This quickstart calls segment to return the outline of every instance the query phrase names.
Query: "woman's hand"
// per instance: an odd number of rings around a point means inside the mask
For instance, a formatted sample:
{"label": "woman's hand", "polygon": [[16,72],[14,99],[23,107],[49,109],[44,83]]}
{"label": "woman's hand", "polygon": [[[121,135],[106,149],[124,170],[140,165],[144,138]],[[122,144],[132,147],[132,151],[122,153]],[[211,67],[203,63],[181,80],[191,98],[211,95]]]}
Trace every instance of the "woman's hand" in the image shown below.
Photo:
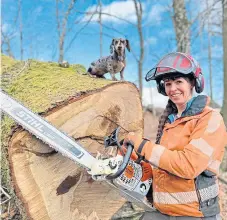
{"label": "woman's hand", "polygon": [[[133,132],[130,132],[125,138],[123,144],[124,147],[127,148],[128,144],[132,144],[134,147],[134,149],[137,153],[138,151],[138,149],[144,139],[143,140],[142,136],[137,135]],[[144,151],[143,151],[139,154],[142,156],[144,156]]]}

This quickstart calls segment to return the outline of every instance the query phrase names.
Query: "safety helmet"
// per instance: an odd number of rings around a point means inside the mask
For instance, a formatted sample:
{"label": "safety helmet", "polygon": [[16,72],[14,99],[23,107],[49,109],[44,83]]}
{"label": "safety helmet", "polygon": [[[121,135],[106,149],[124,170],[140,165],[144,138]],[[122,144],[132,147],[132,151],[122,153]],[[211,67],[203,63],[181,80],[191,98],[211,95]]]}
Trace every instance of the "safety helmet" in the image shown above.
{"label": "safety helmet", "polygon": [[204,87],[204,78],[200,67],[197,61],[189,55],[185,53],[178,52],[174,52],[166,55],[158,62],[158,64],[147,73],[145,79],[146,81],[155,80],[156,80],[158,92],[166,96],[167,95],[165,91],[164,83],[162,79],[166,77],[179,76],[185,77],[184,76],[190,77],[191,76],[196,79],[195,80],[195,89],[197,93],[201,93],[203,91]]}

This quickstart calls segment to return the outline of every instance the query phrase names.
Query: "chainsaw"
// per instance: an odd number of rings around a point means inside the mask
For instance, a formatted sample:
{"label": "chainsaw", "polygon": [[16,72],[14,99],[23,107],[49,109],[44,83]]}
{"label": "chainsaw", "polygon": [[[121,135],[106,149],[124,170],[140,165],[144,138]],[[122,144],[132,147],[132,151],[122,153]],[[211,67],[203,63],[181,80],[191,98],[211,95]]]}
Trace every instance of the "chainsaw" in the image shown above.
{"label": "chainsaw", "polygon": [[134,155],[136,151],[133,151],[133,144],[129,143],[127,144],[127,148],[122,148],[123,141],[118,141],[118,136],[120,128],[115,129],[109,136],[104,138],[104,144],[105,148],[112,146],[116,147],[118,152],[115,156],[107,158],[99,154],[95,158],[79,144],[69,136],[52,125],[43,118],[30,110],[4,92],[0,90],[1,106],[1,110],[14,120],[26,130],[60,153],[73,161],[80,166],[86,169],[87,172],[91,175],[94,180],[100,181],[104,181],[113,187],[127,200],[133,203],[147,211],[154,211],[155,209],[152,204],[147,198],[147,195],[151,187],[152,181],[149,174],[150,164],[138,159],[140,158]]}

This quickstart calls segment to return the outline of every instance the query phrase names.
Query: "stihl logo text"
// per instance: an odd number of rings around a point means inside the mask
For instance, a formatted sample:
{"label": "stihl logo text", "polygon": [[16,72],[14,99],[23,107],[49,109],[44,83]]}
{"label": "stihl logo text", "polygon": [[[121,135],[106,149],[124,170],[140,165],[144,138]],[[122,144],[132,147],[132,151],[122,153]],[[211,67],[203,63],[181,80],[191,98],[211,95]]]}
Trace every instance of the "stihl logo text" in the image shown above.
{"label": "stihl logo text", "polygon": [[31,116],[25,112],[24,111],[20,111],[16,113],[18,117],[19,117],[25,121],[30,125],[34,127],[41,132],[43,132],[43,125],[40,123],[35,119]]}

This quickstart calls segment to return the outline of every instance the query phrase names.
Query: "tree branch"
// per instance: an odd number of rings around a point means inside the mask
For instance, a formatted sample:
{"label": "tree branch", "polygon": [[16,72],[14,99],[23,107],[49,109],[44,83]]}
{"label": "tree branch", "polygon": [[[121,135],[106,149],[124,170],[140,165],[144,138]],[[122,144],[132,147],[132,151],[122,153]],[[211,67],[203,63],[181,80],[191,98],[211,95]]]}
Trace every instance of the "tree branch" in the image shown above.
{"label": "tree branch", "polygon": [[117,29],[113,28],[115,27],[110,27],[106,25],[102,24],[102,25],[104,28],[112,30],[117,33],[125,37],[126,38],[128,37],[122,32]]}
{"label": "tree branch", "polygon": [[[68,45],[65,51],[66,52],[67,52],[73,43],[74,41],[80,33],[81,32],[85,29],[92,19],[95,13],[93,13],[89,19],[83,27],[81,28],[80,29],[74,36]],[[96,6],[96,10],[97,12],[98,5]]]}
{"label": "tree branch", "polygon": [[67,32],[67,28],[68,18],[75,4],[76,0],[71,0],[71,1],[65,14],[64,19],[63,17],[62,27],[60,27],[59,17],[58,10],[58,0],[56,0],[56,15],[58,24],[57,24],[59,31],[59,57],[58,61],[60,64],[63,60],[64,56],[64,47],[66,32]]}
{"label": "tree branch", "polygon": [[[137,25],[133,23],[128,20],[117,16],[109,13],[102,12],[101,15],[105,15],[116,18],[125,22],[134,26],[135,26]],[[83,14],[87,14],[87,15],[92,14],[95,13],[93,14],[97,14],[101,13],[96,11],[94,12],[90,12],[76,11],[78,13]]]}
{"label": "tree branch", "polygon": [[57,25],[58,35],[60,39],[60,23],[59,18],[58,5],[58,0],[56,0],[56,15]]}

